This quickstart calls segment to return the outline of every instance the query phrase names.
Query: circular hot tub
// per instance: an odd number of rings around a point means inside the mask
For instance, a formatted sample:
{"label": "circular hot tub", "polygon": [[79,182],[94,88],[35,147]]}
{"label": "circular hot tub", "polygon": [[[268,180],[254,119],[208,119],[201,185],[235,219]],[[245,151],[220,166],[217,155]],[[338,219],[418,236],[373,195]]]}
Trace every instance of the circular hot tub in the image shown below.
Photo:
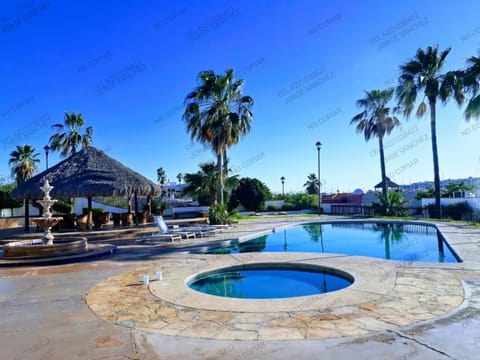
{"label": "circular hot tub", "polygon": [[274,264],[250,264],[223,268],[198,274],[187,280],[187,285],[192,289],[210,295],[232,298],[251,299],[276,299],[316,295],[339,290],[348,287],[354,282],[354,278],[349,274],[337,269],[320,266],[278,263]]}

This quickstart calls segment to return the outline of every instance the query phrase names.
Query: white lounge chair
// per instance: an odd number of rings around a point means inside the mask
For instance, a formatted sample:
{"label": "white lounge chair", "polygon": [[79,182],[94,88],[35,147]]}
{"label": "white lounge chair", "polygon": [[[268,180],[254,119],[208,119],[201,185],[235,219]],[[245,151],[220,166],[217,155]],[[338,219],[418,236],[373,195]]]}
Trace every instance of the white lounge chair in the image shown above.
{"label": "white lounge chair", "polygon": [[159,229],[161,234],[166,235],[179,235],[183,238],[195,238],[195,233],[191,231],[185,231],[173,229],[168,228],[168,226],[165,222],[162,216],[154,216],[154,220]]}
{"label": "white lounge chair", "polygon": [[198,226],[190,226],[185,228],[185,230],[195,232],[195,233],[200,235],[200,237],[215,235],[223,232],[223,228],[219,228],[207,225],[200,225]]}

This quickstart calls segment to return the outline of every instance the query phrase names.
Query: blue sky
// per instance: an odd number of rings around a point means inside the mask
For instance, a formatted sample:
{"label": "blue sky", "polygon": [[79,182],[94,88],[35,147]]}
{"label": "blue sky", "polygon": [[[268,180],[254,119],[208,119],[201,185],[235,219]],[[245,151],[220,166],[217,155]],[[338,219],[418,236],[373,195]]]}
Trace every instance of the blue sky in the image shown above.
{"label": "blue sky", "polygon": [[[181,118],[184,98],[197,84],[197,74],[204,69],[220,73],[232,66],[238,78],[245,79],[244,93],[254,97],[252,132],[229,152],[231,169],[242,176],[257,177],[277,193],[281,191],[280,176],[286,176],[285,192],[300,191],[309,173],[317,172],[316,140],[321,141],[321,177],[324,191],[352,191],[356,188],[370,189],[381,179],[376,140],[366,142],[348,122],[359,110],[355,104],[365,90],[380,89],[395,85],[400,64],[413,57],[418,48],[438,44],[441,49],[452,47],[444,70],[462,68],[467,57],[480,54],[479,2],[474,0],[463,0],[462,6],[434,1],[404,1],[395,3],[383,1],[226,1],[131,1],[4,0],[0,4],[0,76],[3,90],[0,99],[0,119],[3,125],[0,137],[0,175],[9,176],[8,155],[19,144],[31,144],[41,153],[41,170],[46,166],[43,148],[53,133],[49,125],[63,122],[63,112],[79,112],[94,130],[93,144],[121,162],[155,181],[156,169],[163,166],[172,182],[178,173],[196,172],[199,163],[215,159],[211,151],[191,142]],[[436,107],[441,179],[480,176],[479,122],[464,120],[463,109],[452,104]],[[404,126],[386,139],[387,172],[396,182],[405,183],[434,179],[428,118],[400,119]],[[50,166],[60,160],[56,153],[49,156]]]}

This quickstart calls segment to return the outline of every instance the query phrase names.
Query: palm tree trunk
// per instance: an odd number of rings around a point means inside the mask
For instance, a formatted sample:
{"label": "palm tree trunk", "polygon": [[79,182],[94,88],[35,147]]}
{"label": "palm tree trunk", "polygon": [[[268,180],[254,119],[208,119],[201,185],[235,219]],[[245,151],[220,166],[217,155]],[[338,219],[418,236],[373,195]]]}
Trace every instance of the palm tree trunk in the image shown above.
{"label": "palm tree trunk", "polygon": [[224,170],[223,155],[223,151],[218,154],[217,155],[217,163],[218,169],[220,176],[220,186],[218,192],[218,197],[220,204],[223,204],[224,202],[223,192],[224,186],[224,181],[223,176]]}
{"label": "palm tree trunk", "polygon": [[437,146],[436,125],[436,100],[433,98],[429,100],[431,120],[431,127],[432,149],[433,158],[434,178],[435,205],[435,207],[437,210],[437,216],[442,217],[441,209],[440,190],[440,182],[438,152]]}
{"label": "palm tree trunk", "polygon": [[382,188],[382,194],[385,200],[387,199],[387,181],[386,176],[385,161],[384,152],[383,141],[383,137],[379,135],[379,148],[381,168]]}

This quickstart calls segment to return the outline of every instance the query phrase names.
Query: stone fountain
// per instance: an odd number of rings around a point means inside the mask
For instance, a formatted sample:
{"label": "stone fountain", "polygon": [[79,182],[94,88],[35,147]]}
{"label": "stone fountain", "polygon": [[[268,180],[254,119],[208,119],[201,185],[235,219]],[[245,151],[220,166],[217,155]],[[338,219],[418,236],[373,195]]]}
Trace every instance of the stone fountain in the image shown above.
{"label": "stone fountain", "polygon": [[43,216],[39,218],[33,218],[32,220],[35,224],[44,229],[45,233],[42,239],[44,244],[49,245],[53,245],[53,241],[54,237],[51,232],[51,228],[64,219],[61,217],[53,217],[51,211],[51,206],[58,200],[53,200],[50,196],[50,192],[54,187],[50,185],[48,180],[45,180],[44,185],[40,189],[44,192],[44,196],[42,200],[37,201],[43,208]]}
{"label": "stone fountain", "polygon": [[23,240],[6,243],[3,248],[4,259],[23,259],[61,257],[66,257],[81,254],[89,251],[86,237],[79,237],[64,239],[58,239],[54,240],[54,236],[51,232],[51,228],[61,221],[63,217],[53,217],[51,211],[51,207],[57,200],[51,199],[50,192],[53,188],[46,179],[41,189],[44,193],[43,199],[36,201],[43,206],[43,216],[38,218],[32,218],[33,222],[44,229],[45,233],[42,239]]}

